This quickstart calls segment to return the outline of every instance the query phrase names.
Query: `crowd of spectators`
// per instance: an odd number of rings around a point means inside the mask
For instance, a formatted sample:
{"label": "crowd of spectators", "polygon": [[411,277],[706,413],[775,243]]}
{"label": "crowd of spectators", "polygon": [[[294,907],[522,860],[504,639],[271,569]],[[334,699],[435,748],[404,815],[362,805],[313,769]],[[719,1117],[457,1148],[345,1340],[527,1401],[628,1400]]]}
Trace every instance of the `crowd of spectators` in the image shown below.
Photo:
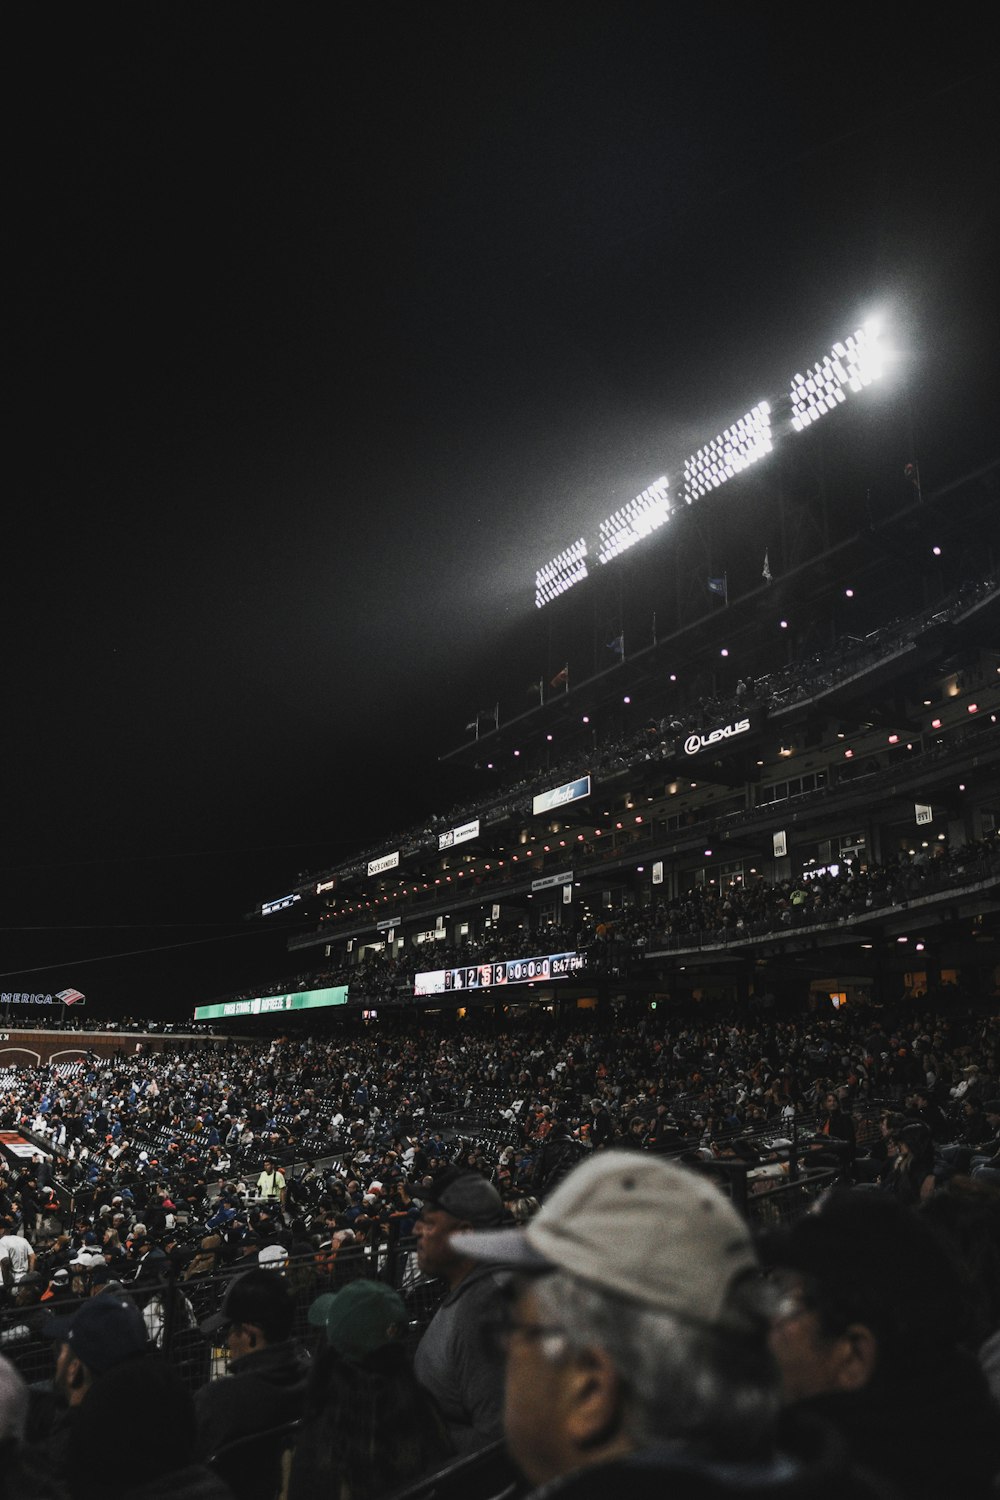
{"label": "crowd of spectators", "polygon": [[[217,1495],[196,1476],[229,1415],[270,1399],[275,1419],[309,1409],[318,1429],[303,1449],[304,1474],[328,1473],[345,1439],[328,1403],[368,1391],[376,1423],[379,1390],[403,1401],[413,1417],[414,1473],[500,1434],[502,1363],[473,1351],[468,1324],[487,1322],[500,1297],[492,1270],[475,1270],[482,1247],[449,1244],[452,1231],[533,1222],[538,1203],[551,1218],[580,1174],[598,1161],[674,1159],[703,1174],[736,1163],[762,1195],[787,1178],[790,1142],[801,1174],[824,1170],[856,1186],[852,1197],[923,1216],[966,1268],[950,1346],[980,1349],[983,1368],[996,1380],[1000,1302],[998,1213],[1000,1172],[1000,1023],[953,1002],[791,1017],[762,1001],[750,1011],[645,1016],[628,1033],[601,1020],[564,1026],[537,1014],[499,1030],[488,1015],[459,1024],[340,1027],[312,1037],[285,1035],[260,1044],[213,1041],[196,1051],[20,1070],[4,1078],[0,1125],[38,1143],[38,1152],[11,1162],[0,1179],[0,1352],[37,1379],[40,1343],[60,1347],[56,1388],[34,1406],[28,1434],[58,1457],[68,1483],[94,1435],[64,1416],[105,1386],[107,1349],[129,1356],[188,1332],[202,1354],[190,1439],[179,1445],[192,1494]],[[331,1273],[350,1256],[398,1299],[356,1313],[376,1344],[350,1345],[369,1371],[363,1382],[328,1351],[319,1376],[291,1334],[290,1299],[306,1267],[310,1295],[322,1291],[312,1325],[334,1344],[346,1307]],[[420,1318],[417,1382],[384,1329],[413,1321],[413,1290],[437,1277],[445,1298],[431,1322]],[[975,1375],[962,1363],[966,1405],[978,1413],[968,1494],[976,1494],[994,1452]],[[175,1374],[146,1375],[138,1385],[184,1426]],[[206,1358],[218,1333],[235,1373],[264,1382],[262,1393],[213,1375]],[[789,1263],[798,1277],[823,1271],[822,1251],[793,1242]],[[103,1299],[100,1329],[80,1328],[78,1307]],[[832,1326],[844,1311],[835,1297],[825,1315]],[[822,1392],[795,1386],[787,1389],[796,1401]],[[892,1468],[887,1453],[875,1445],[876,1466]],[[833,1402],[837,1424],[855,1420]],[[402,1247],[387,1274],[387,1247]],[[629,1172],[616,1167],[617,1193]],[[231,1278],[220,1302],[220,1272]],[[851,1441],[869,1441],[860,1424]]]}

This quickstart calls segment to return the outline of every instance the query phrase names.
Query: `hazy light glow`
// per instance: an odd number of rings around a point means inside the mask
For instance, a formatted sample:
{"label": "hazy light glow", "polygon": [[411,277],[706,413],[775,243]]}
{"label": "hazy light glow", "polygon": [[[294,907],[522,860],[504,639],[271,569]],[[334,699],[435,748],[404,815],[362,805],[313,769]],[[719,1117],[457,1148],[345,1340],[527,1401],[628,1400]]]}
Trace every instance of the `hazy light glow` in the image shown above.
{"label": "hazy light glow", "polygon": [[580,538],[536,572],[535,601],[537,609],[542,607],[588,576],[586,560],[587,546],[585,539]]}
{"label": "hazy light glow", "polygon": [[684,466],[684,498],[687,505],[706,495],[772,451],[770,404],[762,400],[736,422],[686,460]]}
{"label": "hazy light glow", "polygon": [[600,564],[605,564],[658,529],[669,519],[670,513],[667,478],[662,476],[625,506],[600,523],[598,556]]}
{"label": "hazy light glow", "polygon": [[833,345],[832,351],[804,375],[796,374],[791,380],[792,426],[800,432],[847,400],[847,392],[859,393],[882,374],[883,356],[875,323],[870,321],[844,340]]}

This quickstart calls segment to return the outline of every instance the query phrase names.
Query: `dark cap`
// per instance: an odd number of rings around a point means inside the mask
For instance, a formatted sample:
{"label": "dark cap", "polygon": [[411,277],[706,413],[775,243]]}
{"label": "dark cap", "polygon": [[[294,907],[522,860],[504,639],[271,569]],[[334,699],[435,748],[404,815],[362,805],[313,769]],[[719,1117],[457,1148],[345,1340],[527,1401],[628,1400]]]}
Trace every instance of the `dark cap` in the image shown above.
{"label": "dark cap", "polygon": [[293,1318],[293,1303],[283,1278],[265,1270],[253,1270],[236,1277],[230,1284],[218,1313],[204,1320],[200,1325],[202,1332],[211,1334],[233,1323],[248,1324],[260,1328],[269,1342],[280,1342],[290,1337]]}
{"label": "dark cap", "polygon": [[41,1334],[52,1341],[67,1344],[78,1359],[94,1374],[100,1374],[126,1360],[143,1353],[150,1347],[142,1314],[130,1299],[109,1292],[89,1299],[73,1315],[60,1317],[54,1316],[39,1325]]}
{"label": "dark cap", "polygon": [[477,1172],[463,1171],[455,1167],[448,1167],[436,1176],[431,1185],[422,1189],[421,1200],[426,1207],[442,1209],[457,1218],[477,1227],[491,1227],[500,1223],[503,1212],[502,1200],[494,1186]]}

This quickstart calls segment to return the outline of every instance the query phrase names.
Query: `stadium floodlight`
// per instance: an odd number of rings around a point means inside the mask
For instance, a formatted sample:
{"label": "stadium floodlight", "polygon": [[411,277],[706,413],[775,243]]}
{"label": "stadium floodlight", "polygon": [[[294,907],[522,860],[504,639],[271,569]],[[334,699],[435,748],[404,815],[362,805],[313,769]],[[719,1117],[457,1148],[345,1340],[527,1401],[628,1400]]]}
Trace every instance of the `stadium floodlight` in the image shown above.
{"label": "stadium floodlight", "polygon": [[589,575],[586,562],[587,546],[585,539],[581,538],[536,571],[535,598],[536,607],[540,608]]}
{"label": "stadium floodlight", "polygon": [[791,380],[792,425],[796,431],[801,431],[846,401],[848,391],[858,394],[882,374],[883,361],[876,322],[871,321],[840,342],[834,344],[831,352],[804,375],[796,374]]}
{"label": "stadium floodlight", "polygon": [[684,499],[687,504],[699,499],[772,451],[771,422],[771,409],[768,401],[761,401],[735,423],[686,460],[684,466]]}
{"label": "stadium floodlight", "polygon": [[667,477],[662,476],[622,508],[600,523],[598,557],[600,563],[605,564],[662,526],[670,517]]}

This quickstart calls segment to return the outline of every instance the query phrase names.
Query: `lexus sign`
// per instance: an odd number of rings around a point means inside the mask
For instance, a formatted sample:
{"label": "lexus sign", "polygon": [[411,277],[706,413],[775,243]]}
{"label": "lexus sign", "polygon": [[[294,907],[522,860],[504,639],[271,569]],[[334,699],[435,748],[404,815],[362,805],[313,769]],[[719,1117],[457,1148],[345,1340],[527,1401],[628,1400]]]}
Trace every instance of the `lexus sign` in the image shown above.
{"label": "lexus sign", "polygon": [[722,749],[726,741],[751,733],[752,725],[750,717],[744,717],[727,724],[702,733],[695,732],[688,735],[684,742],[684,753],[688,756],[693,756],[715,748]]}

